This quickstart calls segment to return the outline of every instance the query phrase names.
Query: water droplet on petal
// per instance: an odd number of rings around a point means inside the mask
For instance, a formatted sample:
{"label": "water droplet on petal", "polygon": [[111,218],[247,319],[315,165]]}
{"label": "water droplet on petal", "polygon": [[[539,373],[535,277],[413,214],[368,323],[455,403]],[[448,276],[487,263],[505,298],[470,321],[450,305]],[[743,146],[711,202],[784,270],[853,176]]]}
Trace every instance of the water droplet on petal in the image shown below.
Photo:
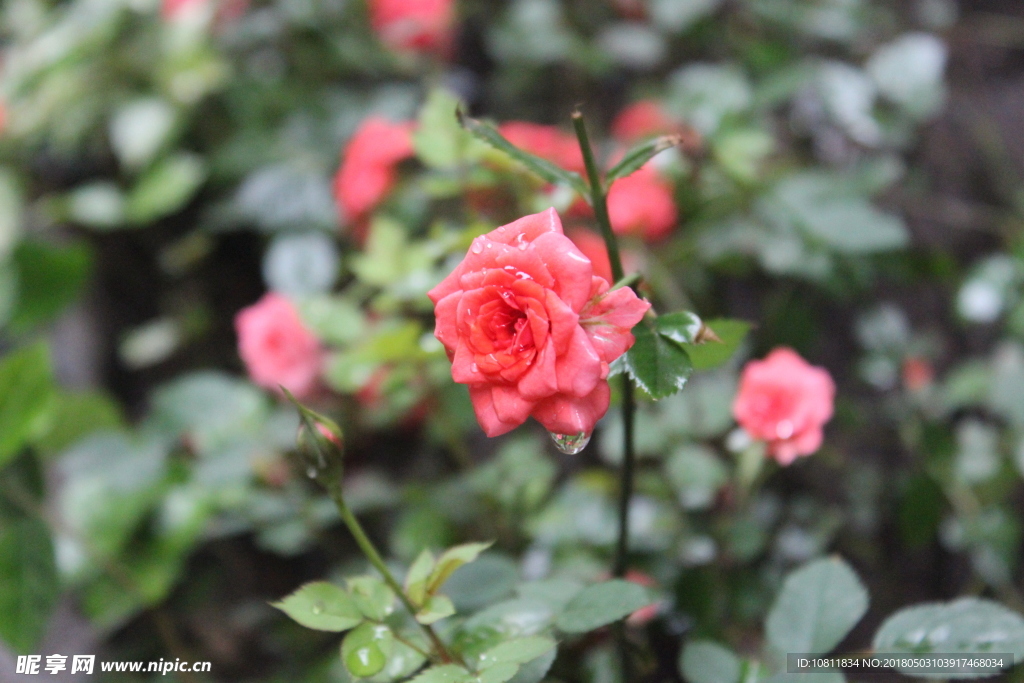
{"label": "water droplet on petal", "polygon": [[504,233],[506,230],[505,226],[501,226],[497,228],[497,232],[500,233]]}
{"label": "water droplet on petal", "polygon": [[315,602],[311,608],[312,613],[317,615],[322,614],[324,610],[324,606],[322,602]]}
{"label": "water droplet on petal", "polygon": [[471,249],[472,253],[477,254],[482,254],[483,248],[479,240],[474,240],[472,244]]}
{"label": "water droplet on petal", "polygon": [[563,453],[572,455],[581,452],[587,445],[591,438],[591,434],[586,432],[582,432],[575,434],[561,434],[551,433],[550,435],[558,450]]}
{"label": "water droplet on petal", "polygon": [[475,373],[479,373],[479,368],[477,364],[473,363],[471,366],[471,372]]}
{"label": "water droplet on petal", "polygon": [[529,245],[526,239],[524,234],[520,233],[516,238],[517,246],[519,250],[526,250]]}

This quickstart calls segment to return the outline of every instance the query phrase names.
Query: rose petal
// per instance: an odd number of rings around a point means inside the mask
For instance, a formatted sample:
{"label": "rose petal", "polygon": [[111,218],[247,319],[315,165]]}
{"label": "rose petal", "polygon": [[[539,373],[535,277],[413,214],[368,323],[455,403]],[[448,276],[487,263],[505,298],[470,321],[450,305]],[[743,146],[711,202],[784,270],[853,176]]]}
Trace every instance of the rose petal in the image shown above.
{"label": "rose petal", "polygon": [[481,384],[479,385],[470,385],[469,390],[470,396],[478,422],[489,437],[499,436],[519,426],[523,422],[505,422],[498,417],[493,401],[491,385]]}
{"label": "rose petal", "polygon": [[545,345],[539,352],[529,370],[523,375],[518,384],[518,389],[525,398],[536,400],[550,396],[558,391],[556,354],[553,342],[549,339]]}
{"label": "rose petal", "polygon": [[566,353],[559,357],[557,367],[558,388],[559,392],[577,397],[584,397],[591,393],[602,378],[602,361],[588,339],[587,335],[580,326],[574,326],[575,333]]}
{"label": "rose petal", "polygon": [[601,380],[590,394],[585,397],[575,397],[562,394],[557,394],[538,403],[530,414],[551,433],[562,434],[592,433],[595,424],[606,412],[610,402],[610,390],[607,382]]}
{"label": "rose petal", "polygon": [[574,311],[579,312],[585,305],[589,297],[593,268],[589,259],[575,246],[570,239],[561,234],[547,233],[533,241],[533,249],[540,257],[555,277],[554,290]]}
{"label": "rose petal", "polygon": [[436,302],[435,313],[436,320],[435,329],[435,337],[448,349],[453,350],[458,346],[457,309],[463,294],[461,290],[452,293]]}

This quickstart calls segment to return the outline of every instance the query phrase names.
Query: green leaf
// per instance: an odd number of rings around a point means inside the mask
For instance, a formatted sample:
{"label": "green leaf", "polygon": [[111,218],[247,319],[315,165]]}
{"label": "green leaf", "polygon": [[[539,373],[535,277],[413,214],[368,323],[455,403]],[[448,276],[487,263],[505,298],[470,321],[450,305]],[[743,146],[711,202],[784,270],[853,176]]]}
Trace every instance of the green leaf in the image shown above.
{"label": "green leaf", "polygon": [[630,149],[619,162],[607,172],[605,180],[605,188],[609,189],[614,181],[627,176],[639,169],[652,158],[661,152],[676,146],[681,143],[681,137],[677,135],[671,135],[654,138],[641,143]]}
{"label": "green leaf", "polygon": [[387,626],[367,622],[356,628],[346,635],[341,646],[341,658],[346,668],[354,677],[367,677],[375,675],[384,669],[393,650],[394,644],[394,636]]}
{"label": "green leaf", "polygon": [[[1020,661],[1024,653],[1024,617],[993,601],[975,598],[962,598],[948,603],[927,603],[904,609],[891,616],[881,625],[873,640],[873,648],[878,654],[899,653],[915,654],[938,653],[954,655],[979,655],[989,653],[1012,653],[1015,661]],[[901,670],[905,675],[915,675],[912,669]]]}
{"label": "green leaf", "polygon": [[866,612],[868,605],[868,594],[854,571],[842,559],[832,557],[813,561],[792,572],[787,577],[766,619],[766,632],[769,643],[780,653],[828,653],[843,639]]}
{"label": "green leaf", "polygon": [[515,677],[519,670],[519,665],[514,663],[500,663],[485,669],[478,674],[475,680],[479,683],[505,683]]}
{"label": "green leaf", "polygon": [[19,301],[10,323],[12,328],[18,331],[24,331],[55,318],[78,297],[90,274],[92,267],[92,255],[90,249],[82,243],[65,246],[55,246],[41,242],[24,241],[15,250],[14,261],[18,274]]}
{"label": "green leaf", "polygon": [[436,89],[431,91],[419,113],[417,130],[413,133],[413,144],[419,159],[432,168],[445,169],[453,168],[478,156],[483,146],[460,126],[456,113],[460,106],[459,100],[450,93],[442,89]]}
{"label": "green leaf", "polygon": [[704,640],[692,640],[687,643],[682,652],[679,661],[679,670],[689,683],[735,683],[739,682],[742,666],[741,661],[730,649],[712,641]]}
{"label": "green leaf", "polygon": [[582,178],[578,173],[565,170],[543,158],[534,155],[515,146],[505,138],[491,125],[465,116],[460,110],[457,114],[459,123],[477,138],[508,155],[523,164],[526,168],[545,181],[554,184],[559,184],[569,186],[585,198],[589,198],[589,188]]}
{"label": "green leaf", "polygon": [[350,595],[342,588],[326,582],[313,582],[304,585],[281,601],[271,605],[281,610],[298,623],[308,628],[325,631],[340,632],[353,628],[363,622],[363,616]]}
{"label": "green leaf", "polygon": [[665,473],[681,505],[687,509],[704,509],[711,506],[719,489],[728,481],[729,475],[727,468],[711,449],[699,444],[686,443],[674,450],[665,463]]}
{"label": "green leaf", "polygon": [[443,595],[429,595],[423,607],[416,613],[416,620],[423,624],[430,624],[453,615],[456,611],[452,602],[449,598]]}
{"label": "green leaf", "polygon": [[687,343],[684,347],[689,356],[694,368],[698,370],[707,370],[720,366],[729,360],[742,342],[751,327],[750,323],[741,320],[729,319],[712,319],[705,322],[706,327],[718,337],[719,341],[709,340],[699,344]]}
{"label": "green leaf", "polygon": [[464,544],[447,549],[436,561],[434,568],[429,577],[427,589],[428,593],[435,593],[457,569],[476,560],[479,555],[494,543],[490,542],[480,542]]}
{"label": "green leaf", "polygon": [[429,550],[424,549],[409,568],[405,580],[404,586],[406,594],[413,603],[418,606],[423,605],[428,595],[427,587],[429,578],[435,567],[435,558]]}
{"label": "green leaf", "polygon": [[380,579],[374,576],[361,576],[347,579],[346,582],[352,599],[362,614],[368,619],[375,621],[382,621],[394,611],[394,604],[396,596],[393,590]]}
{"label": "green leaf", "polygon": [[561,630],[568,633],[584,633],[624,618],[635,611],[653,602],[647,590],[637,584],[619,579],[615,579],[589,586],[580,591],[566,606],[564,611],[556,618],[555,625]]}
{"label": "green leaf", "polygon": [[665,398],[682,390],[691,374],[693,367],[687,352],[677,343],[655,331],[654,325],[649,320],[643,320],[632,329],[635,339],[634,345],[614,363],[613,370],[627,372],[642,390],[655,399]]}
{"label": "green leaf", "polygon": [[556,643],[553,639],[543,636],[532,636],[507,641],[489,649],[480,656],[478,668],[485,669],[500,664],[512,663],[517,665],[529,662],[548,652],[556,647]]}
{"label": "green leaf", "polygon": [[124,418],[119,405],[104,393],[93,391],[68,393],[62,392],[56,395],[52,415],[48,422],[50,427],[33,443],[37,449],[46,454],[55,454],[69,447],[86,436],[101,430],[115,430],[124,427]]}
{"label": "green leaf", "polygon": [[519,670],[515,676],[511,679],[511,683],[539,683],[543,680],[555,661],[557,654],[557,649],[552,649],[545,654],[527,663],[520,665]]}
{"label": "green leaf", "polygon": [[20,519],[0,527],[0,637],[15,651],[25,653],[33,651],[43,634],[60,589],[50,534],[45,524],[35,519]]}
{"label": "green leaf", "polygon": [[451,664],[441,666],[431,667],[412,679],[409,683],[467,683],[473,680],[472,676],[467,670],[460,666]]}
{"label": "green leaf", "polygon": [[22,231],[23,193],[16,175],[8,166],[0,166],[0,261],[5,260],[14,248]]}
{"label": "green leaf", "polygon": [[689,311],[680,311],[672,313],[661,315],[655,319],[655,327],[658,333],[680,344],[693,344],[697,342],[700,334],[704,328],[704,324],[696,314]]}
{"label": "green leaf", "polygon": [[205,164],[200,156],[186,152],[180,152],[159,162],[142,176],[127,198],[126,216],[130,222],[137,224],[146,224],[168,215],[182,208],[195,194],[206,179],[207,171]]}
{"label": "green leaf", "polygon": [[43,342],[9,354],[0,361],[0,468],[13,458],[40,428],[40,422],[47,418],[55,396],[48,348]]}

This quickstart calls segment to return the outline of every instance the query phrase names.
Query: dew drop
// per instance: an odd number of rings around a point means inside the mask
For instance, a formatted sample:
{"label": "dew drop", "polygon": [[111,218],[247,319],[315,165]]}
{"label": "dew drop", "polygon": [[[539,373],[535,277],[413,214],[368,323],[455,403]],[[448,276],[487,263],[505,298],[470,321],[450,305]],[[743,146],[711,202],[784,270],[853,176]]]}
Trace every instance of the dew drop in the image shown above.
{"label": "dew drop", "polygon": [[526,250],[528,246],[529,246],[524,234],[520,233],[516,238],[517,246],[519,250]]}
{"label": "dew drop", "polygon": [[481,254],[483,250],[482,246],[478,240],[474,240],[472,244],[471,249],[472,253],[477,254]]}
{"label": "dew drop", "polygon": [[473,363],[471,366],[471,372],[475,373],[479,373],[479,368],[477,364]]}
{"label": "dew drop", "polygon": [[317,602],[312,605],[311,610],[313,614],[317,615],[322,614],[324,610],[324,606],[322,602]]}
{"label": "dew drop", "polygon": [[561,434],[551,433],[550,435],[558,450],[563,453],[572,455],[581,452],[587,445],[591,438],[591,434],[586,432],[582,432],[575,434]]}
{"label": "dew drop", "polygon": [[497,228],[497,232],[500,233],[504,233],[506,230],[505,226],[501,226]]}

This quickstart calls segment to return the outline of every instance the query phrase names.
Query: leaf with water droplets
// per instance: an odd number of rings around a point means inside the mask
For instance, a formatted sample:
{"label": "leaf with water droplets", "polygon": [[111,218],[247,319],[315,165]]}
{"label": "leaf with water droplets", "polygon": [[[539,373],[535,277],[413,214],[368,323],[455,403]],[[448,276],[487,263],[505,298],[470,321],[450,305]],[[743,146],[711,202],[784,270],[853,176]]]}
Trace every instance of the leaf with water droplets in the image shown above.
{"label": "leaf with water droplets", "polygon": [[325,631],[338,632],[353,628],[363,622],[363,616],[349,594],[341,588],[326,582],[315,582],[306,584],[279,602],[271,604],[281,610],[298,623],[308,628]]}
{"label": "leaf with water droplets", "polygon": [[574,455],[582,451],[588,444],[591,438],[591,433],[584,432],[580,432],[576,434],[565,434],[549,433],[557,449],[564,454]]}
{"label": "leaf with water droplets", "polygon": [[341,645],[341,657],[346,667],[351,674],[357,677],[367,677],[375,675],[383,670],[394,648],[394,635],[388,627],[380,624],[364,623],[346,636]]}
{"label": "leaf with water droplets", "polygon": [[[918,654],[939,653],[953,655],[978,655],[1000,653],[1012,654],[1014,661],[1020,661],[1024,654],[1024,618],[1019,614],[993,601],[974,598],[962,598],[948,603],[928,603],[906,608],[889,617],[882,625],[874,637],[873,647],[878,654]],[[924,676],[909,669],[899,669],[905,674],[911,676]]]}
{"label": "leaf with water droplets", "polygon": [[613,372],[627,372],[640,388],[656,400],[678,393],[685,385],[693,369],[689,356],[681,345],[656,330],[653,323],[646,319],[636,325],[632,330],[635,340],[633,346],[612,365]]}

